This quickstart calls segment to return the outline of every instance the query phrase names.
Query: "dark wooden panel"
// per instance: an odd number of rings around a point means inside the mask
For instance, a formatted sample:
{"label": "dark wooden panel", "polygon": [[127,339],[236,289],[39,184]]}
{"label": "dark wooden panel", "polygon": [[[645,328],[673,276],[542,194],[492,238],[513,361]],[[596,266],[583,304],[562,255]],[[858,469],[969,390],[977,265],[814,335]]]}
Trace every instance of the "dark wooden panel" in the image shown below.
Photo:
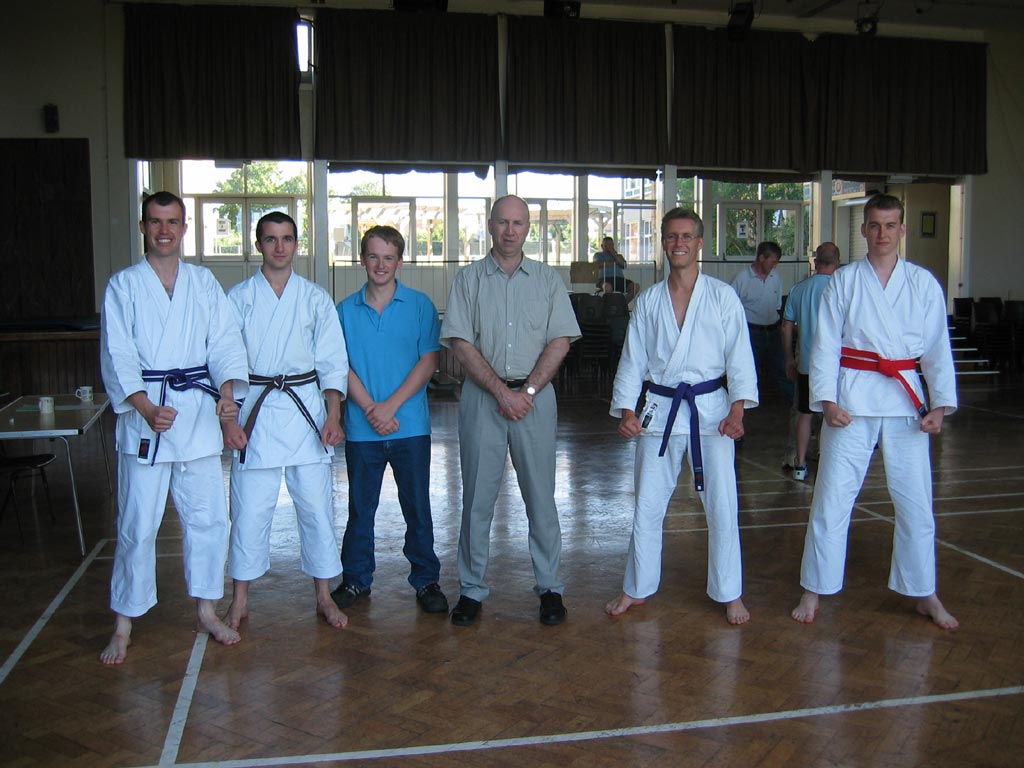
{"label": "dark wooden panel", "polygon": [[0,320],[31,320],[58,317],[81,317],[94,315],[89,145],[87,139],[0,139],[0,208],[6,213],[6,226],[0,228],[0,267],[6,278],[0,285]]}
{"label": "dark wooden panel", "polygon": [[62,333],[0,333],[0,389],[8,391],[13,395],[52,393],[73,393],[78,386],[92,385],[97,392],[104,391],[99,367],[99,331],[83,331]]}

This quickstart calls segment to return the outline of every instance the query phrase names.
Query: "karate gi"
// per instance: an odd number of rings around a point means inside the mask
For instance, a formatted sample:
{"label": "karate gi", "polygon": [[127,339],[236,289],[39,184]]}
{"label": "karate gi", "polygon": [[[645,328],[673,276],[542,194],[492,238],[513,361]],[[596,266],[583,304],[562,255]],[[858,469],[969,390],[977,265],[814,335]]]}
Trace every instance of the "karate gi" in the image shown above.
{"label": "karate gi", "polygon": [[[927,596],[935,592],[934,526],[928,435],[920,430],[920,417],[901,382],[875,371],[854,370],[840,366],[841,347],[876,353],[887,361],[919,358],[930,396],[929,410],[942,406],[947,416],[957,408],[955,374],[948,332],[944,298],[938,282],[927,270],[899,259],[884,290],[867,259],[839,268],[822,294],[810,368],[811,410],[822,411],[822,401],[834,401],[854,418],[847,428],[822,427],[820,460],[801,568],[801,585],[818,594],[834,594],[842,589],[848,531],[852,509],[877,443],[881,444],[888,488],[895,508],[895,532],[888,587],[906,596]],[[916,370],[901,372],[923,402],[923,385]]]}
{"label": "karate gi", "polygon": [[[249,581],[262,576],[270,566],[270,531],[284,467],[286,485],[294,503],[299,530],[301,571],[314,578],[331,579],[342,573],[334,525],[331,461],[334,447],[326,447],[289,393],[272,387],[261,403],[242,461],[242,452],[236,450],[231,469],[231,521],[229,573],[233,579]],[[317,429],[323,428],[327,412],[322,390],[332,389],[346,395],[349,366],[345,341],[335,308],[326,290],[292,272],[279,299],[261,271],[231,289],[227,296],[241,327],[251,374],[268,377],[291,376],[315,370],[319,380],[296,386],[290,391],[300,399]],[[239,422],[245,425],[266,385],[251,383],[251,393],[240,410]]]}
{"label": "karate gi", "polygon": [[[746,409],[758,404],[756,376],[743,307],[730,285],[701,273],[697,279],[681,330],[677,325],[667,279],[642,292],[636,301],[614,384],[610,414],[621,418],[623,409],[635,410],[644,380],[673,387],[683,382],[693,385],[727,375],[729,387],[696,396],[706,487],[699,494],[706,513],[709,531],[709,551],[707,593],[716,602],[730,602],[742,594],[742,569],[738,521],[738,503],[734,465],[735,442],[718,431],[733,402],[742,400]],[[685,400],[680,404],[664,456],[658,455],[673,398],[647,393],[646,404],[636,416],[641,419],[657,404],[650,421],[638,439],[635,466],[635,511],[623,589],[631,597],[644,598],[656,592],[660,583],[663,521],[685,456],[690,454],[690,409]]]}
{"label": "karate gi", "polygon": [[111,582],[111,609],[127,618],[140,616],[156,603],[156,566],[155,541],[170,489],[182,524],[185,580],[191,597],[216,600],[222,596],[228,525],[220,458],[223,445],[214,397],[199,388],[177,391],[167,386],[164,404],[178,410],[172,427],[158,436],[126,399],[136,392],[146,391],[152,403],[160,404],[162,382],[143,380],[143,370],[165,370],[209,366],[209,383],[217,390],[225,381],[234,380],[234,396],[245,396],[248,387],[245,354],[239,330],[222,290],[210,270],[181,262],[171,298],[146,259],[112,276],[105,293],[101,326],[101,372],[117,420],[116,437],[118,456],[118,539]]}

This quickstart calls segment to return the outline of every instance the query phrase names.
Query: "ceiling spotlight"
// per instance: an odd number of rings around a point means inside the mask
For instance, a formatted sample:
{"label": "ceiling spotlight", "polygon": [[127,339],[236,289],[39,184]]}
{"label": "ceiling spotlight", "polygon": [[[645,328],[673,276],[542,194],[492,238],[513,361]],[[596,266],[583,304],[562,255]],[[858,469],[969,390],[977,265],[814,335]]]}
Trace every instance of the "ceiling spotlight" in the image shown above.
{"label": "ceiling spotlight", "polygon": [[741,1],[743,2],[733,2],[730,7],[730,16],[726,27],[728,40],[735,42],[741,42],[745,40],[751,27],[754,16],[753,2]]}
{"label": "ceiling spotlight", "polygon": [[879,6],[872,3],[861,3],[858,7],[858,13],[855,22],[855,27],[858,35],[871,36],[876,35],[879,18]]}
{"label": "ceiling spotlight", "polygon": [[856,19],[855,24],[856,30],[859,35],[871,36],[875,35],[877,31],[878,20],[877,13],[872,15]]}

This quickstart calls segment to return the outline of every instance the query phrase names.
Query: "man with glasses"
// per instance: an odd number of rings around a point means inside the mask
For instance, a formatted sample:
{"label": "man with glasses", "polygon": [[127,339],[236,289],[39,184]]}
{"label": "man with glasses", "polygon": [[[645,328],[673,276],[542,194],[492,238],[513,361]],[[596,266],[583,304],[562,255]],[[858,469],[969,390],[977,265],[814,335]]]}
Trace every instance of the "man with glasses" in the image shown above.
{"label": "man with glasses", "polygon": [[685,458],[689,458],[695,486],[705,510],[709,532],[707,594],[715,601],[724,604],[728,623],[743,624],[751,618],[742,600],[742,573],[735,466],[735,440],[743,436],[743,411],[758,404],[756,377],[742,304],[727,283],[700,273],[697,260],[703,244],[703,222],[694,212],[677,207],[666,214],[662,222],[662,244],[669,269],[667,278],[638,295],[614,383],[610,414],[620,418],[618,433],[626,439],[636,438],[634,518],[622,593],[604,607],[608,615],[617,616],[646,601],[660,586],[662,551],[662,525]]}

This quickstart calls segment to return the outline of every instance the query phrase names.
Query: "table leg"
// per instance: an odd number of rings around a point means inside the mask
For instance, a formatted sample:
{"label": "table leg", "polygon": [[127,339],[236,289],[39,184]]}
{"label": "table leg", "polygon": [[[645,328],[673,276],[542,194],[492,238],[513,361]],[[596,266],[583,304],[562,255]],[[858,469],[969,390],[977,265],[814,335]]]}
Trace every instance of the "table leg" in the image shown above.
{"label": "table leg", "polygon": [[102,416],[99,420],[98,427],[100,431],[103,455],[105,466],[108,491],[108,495],[112,493],[112,486],[111,479],[107,446]]}
{"label": "table leg", "polygon": [[73,469],[73,464],[68,440],[62,436],[57,436],[64,444],[66,452],[73,504],[79,545],[81,554],[84,557],[86,553],[84,539],[83,528]]}

